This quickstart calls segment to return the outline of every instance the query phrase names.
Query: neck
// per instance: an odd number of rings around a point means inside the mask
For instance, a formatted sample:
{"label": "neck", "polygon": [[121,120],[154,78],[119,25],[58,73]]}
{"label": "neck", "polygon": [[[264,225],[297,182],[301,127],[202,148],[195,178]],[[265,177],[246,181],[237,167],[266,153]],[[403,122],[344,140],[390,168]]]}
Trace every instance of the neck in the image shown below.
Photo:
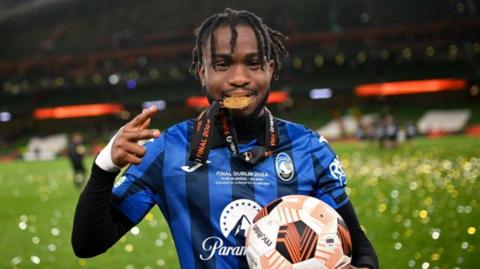
{"label": "neck", "polygon": [[260,115],[251,116],[244,118],[234,118],[235,125],[235,129],[238,137],[239,143],[243,144],[255,139],[264,131],[265,127],[265,120],[266,114],[262,108]]}

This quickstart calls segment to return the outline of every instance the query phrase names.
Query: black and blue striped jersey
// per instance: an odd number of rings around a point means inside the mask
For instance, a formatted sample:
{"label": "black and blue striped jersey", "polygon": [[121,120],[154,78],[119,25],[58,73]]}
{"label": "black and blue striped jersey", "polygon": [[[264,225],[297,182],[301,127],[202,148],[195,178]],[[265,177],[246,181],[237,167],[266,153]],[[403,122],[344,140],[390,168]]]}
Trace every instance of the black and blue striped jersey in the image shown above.
{"label": "black and blue striped jersey", "polygon": [[[248,268],[245,257],[244,243],[246,230],[260,208],[277,198],[292,194],[310,195],[319,198],[334,208],[338,208],[347,203],[349,199],[345,193],[346,178],[338,158],[326,140],[315,132],[301,125],[278,119],[274,119],[279,132],[279,141],[272,155],[256,165],[252,165],[232,156],[232,152],[226,146],[210,149],[207,163],[203,165],[189,166],[190,136],[195,121],[185,121],[166,130],[159,138],[150,141],[145,145],[147,152],[140,165],[133,165],[129,167],[114,187],[111,204],[134,223],[139,223],[154,205],[158,205],[170,227],[182,268]],[[257,141],[253,140],[248,143],[238,145],[241,152],[258,146]]]}

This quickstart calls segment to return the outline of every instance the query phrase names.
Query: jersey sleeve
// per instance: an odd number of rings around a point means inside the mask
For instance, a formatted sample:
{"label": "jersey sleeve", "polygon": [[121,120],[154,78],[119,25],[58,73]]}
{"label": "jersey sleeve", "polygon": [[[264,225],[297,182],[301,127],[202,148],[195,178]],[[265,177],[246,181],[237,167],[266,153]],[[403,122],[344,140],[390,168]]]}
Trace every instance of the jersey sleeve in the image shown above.
{"label": "jersey sleeve", "polygon": [[311,140],[311,154],[316,181],[314,192],[314,196],[330,205],[332,208],[337,209],[348,202],[348,198],[345,192],[345,188],[347,180],[343,169],[340,162],[339,158],[330,146],[327,140],[312,131]]}
{"label": "jersey sleeve", "polygon": [[149,140],[144,146],[146,149],[146,153],[139,165],[133,165],[129,166],[120,179],[116,182],[112,191],[111,202],[112,206],[125,215],[131,221],[136,224],[142,220],[143,218],[158,201],[158,187],[162,178],[164,145],[165,136],[163,133],[160,137],[154,140]]}

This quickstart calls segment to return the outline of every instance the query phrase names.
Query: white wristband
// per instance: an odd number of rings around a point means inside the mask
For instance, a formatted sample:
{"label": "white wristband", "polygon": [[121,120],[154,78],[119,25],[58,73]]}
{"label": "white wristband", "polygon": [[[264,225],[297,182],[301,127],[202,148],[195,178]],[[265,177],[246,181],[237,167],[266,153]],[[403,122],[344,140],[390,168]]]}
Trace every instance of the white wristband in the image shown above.
{"label": "white wristband", "polygon": [[118,131],[111,139],[107,145],[102,149],[98,155],[95,160],[96,165],[100,167],[103,170],[109,172],[117,172],[121,170],[121,167],[118,166],[114,164],[111,155],[112,147],[113,143],[118,133]]}

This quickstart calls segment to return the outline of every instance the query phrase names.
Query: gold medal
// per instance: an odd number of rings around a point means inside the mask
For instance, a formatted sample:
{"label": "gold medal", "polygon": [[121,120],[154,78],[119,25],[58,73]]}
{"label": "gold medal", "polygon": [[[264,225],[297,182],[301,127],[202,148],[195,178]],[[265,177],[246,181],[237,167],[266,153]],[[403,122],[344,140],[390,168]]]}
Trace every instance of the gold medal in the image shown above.
{"label": "gold medal", "polygon": [[240,110],[246,108],[253,100],[253,96],[231,96],[224,99],[223,100],[223,106],[226,108],[231,109],[235,109]]}

